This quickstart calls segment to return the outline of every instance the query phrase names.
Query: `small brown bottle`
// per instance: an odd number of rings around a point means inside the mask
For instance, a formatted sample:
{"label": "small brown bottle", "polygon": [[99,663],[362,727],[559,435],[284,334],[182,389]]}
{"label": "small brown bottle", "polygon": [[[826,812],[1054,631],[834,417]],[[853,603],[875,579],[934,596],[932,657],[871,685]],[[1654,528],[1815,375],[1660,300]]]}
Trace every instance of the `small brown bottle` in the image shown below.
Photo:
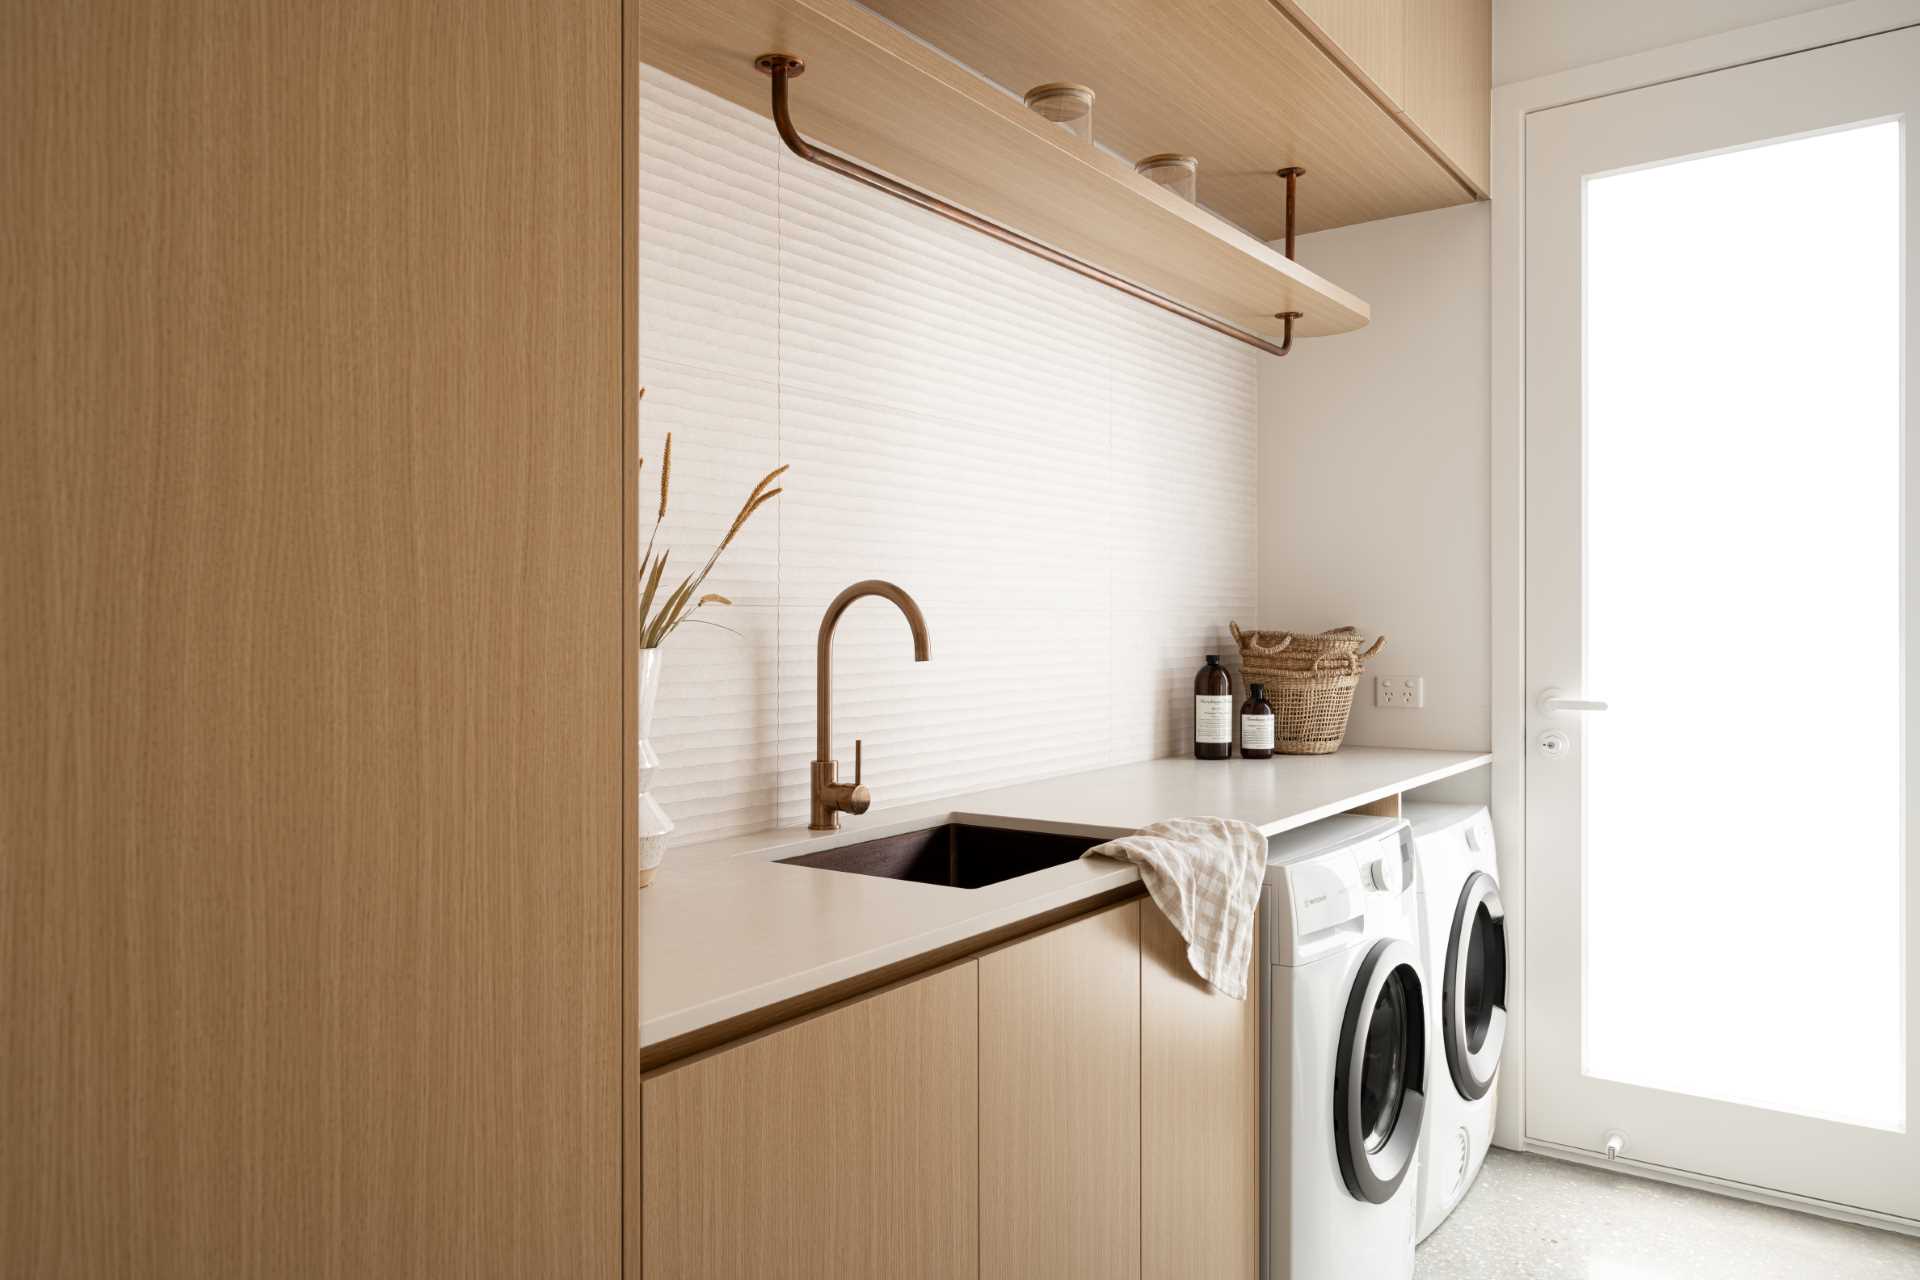
{"label": "small brown bottle", "polygon": [[1263,683],[1251,683],[1246,701],[1241,708],[1240,723],[1241,755],[1248,759],[1267,759],[1273,755],[1275,740],[1275,711],[1265,697]]}
{"label": "small brown bottle", "polygon": [[1229,760],[1232,752],[1232,714],[1231,677],[1219,661],[1219,654],[1208,654],[1207,665],[1196,674],[1194,684],[1195,704],[1194,757],[1203,760]]}

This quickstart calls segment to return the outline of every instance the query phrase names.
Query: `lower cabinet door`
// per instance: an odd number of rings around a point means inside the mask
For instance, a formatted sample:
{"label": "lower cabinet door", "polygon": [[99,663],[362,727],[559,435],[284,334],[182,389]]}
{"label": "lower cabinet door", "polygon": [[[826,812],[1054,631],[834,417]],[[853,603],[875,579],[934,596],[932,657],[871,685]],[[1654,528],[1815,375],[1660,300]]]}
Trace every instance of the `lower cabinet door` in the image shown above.
{"label": "lower cabinet door", "polygon": [[980,957],[980,1276],[995,1278],[1132,1280],[1140,1275],[1140,902],[1132,901]]}
{"label": "lower cabinet door", "polygon": [[1244,1002],[1217,993],[1195,974],[1186,958],[1186,942],[1150,902],[1143,907],[1141,958],[1141,1273],[1145,1280],[1189,1280],[1193,1277],[1252,1277],[1257,1273],[1260,1224],[1259,1145],[1259,1043],[1262,970],[1255,947]]}
{"label": "lower cabinet door", "polygon": [[644,1274],[652,1280],[807,1277],[832,1279],[983,1276],[978,1257],[978,965],[969,961],[647,1078],[642,1085]]}

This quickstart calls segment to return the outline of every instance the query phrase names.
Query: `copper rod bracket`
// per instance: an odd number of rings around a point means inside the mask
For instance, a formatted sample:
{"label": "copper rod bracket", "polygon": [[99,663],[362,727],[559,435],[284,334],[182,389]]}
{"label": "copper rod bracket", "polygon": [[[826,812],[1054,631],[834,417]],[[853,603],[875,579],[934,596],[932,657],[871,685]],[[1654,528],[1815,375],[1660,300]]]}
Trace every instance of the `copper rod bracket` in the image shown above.
{"label": "copper rod bracket", "polygon": [[1282,320],[1284,327],[1284,337],[1277,354],[1284,355],[1290,350],[1293,336],[1293,325],[1296,320],[1302,318],[1303,313],[1296,311],[1277,313],[1274,318]]}
{"label": "copper rod bracket", "polygon": [[1289,261],[1295,259],[1296,190],[1297,179],[1305,174],[1305,168],[1298,166],[1288,166],[1277,171],[1275,175],[1285,180],[1284,233],[1284,254]]}
{"label": "copper rod bracket", "polygon": [[1271,355],[1285,356],[1291,348],[1293,320],[1301,316],[1301,312],[1283,312],[1275,316],[1285,322],[1283,342],[1276,344],[1259,335],[1212,316],[899,181],[806,141],[791,120],[788,83],[805,70],[803,58],[774,50],[754,59],[754,68],[772,78],[771,114],[781,141],[799,157],[1061,267]]}
{"label": "copper rod bracket", "polygon": [[782,71],[789,79],[797,77],[804,73],[806,65],[803,59],[789,54],[770,52],[756,57],[754,65],[761,73],[771,76],[778,70]]}

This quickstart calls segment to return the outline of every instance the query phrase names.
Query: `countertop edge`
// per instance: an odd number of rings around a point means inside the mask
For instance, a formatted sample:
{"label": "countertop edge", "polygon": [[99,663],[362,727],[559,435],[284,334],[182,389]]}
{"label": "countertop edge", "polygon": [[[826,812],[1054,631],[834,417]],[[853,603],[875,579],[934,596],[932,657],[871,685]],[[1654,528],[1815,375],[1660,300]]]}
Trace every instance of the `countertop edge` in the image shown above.
{"label": "countertop edge", "polygon": [[[641,1014],[640,1045],[643,1052],[750,1020],[759,1012],[994,934],[1104,896],[1139,882],[1139,871],[1130,864],[1115,863],[1097,873],[1074,876],[1073,881],[1012,902],[984,905],[981,910],[816,964],[805,965],[699,1003],[684,1005],[650,1019]],[[1493,762],[1491,752],[1455,753],[1431,752],[1456,758],[1254,824],[1269,837],[1396,795],[1482,768]],[[990,792],[910,805],[887,813],[886,828],[939,817],[945,820],[969,820],[1023,827],[1050,825],[1026,815],[996,812]],[[732,837],[688,850],[689,859],[711,873],[737,863],[769,862],[795,846],[794,832],[776,830],[748,836]],[[1083,822],[1058,824],[1093,832],[1097,827]],[[1105,833],[1117,834],[1133,828],[1107,827]],[[1066,775],[1061,782],[1086,775]],[[868,838],[857,831],[850,838]]]}

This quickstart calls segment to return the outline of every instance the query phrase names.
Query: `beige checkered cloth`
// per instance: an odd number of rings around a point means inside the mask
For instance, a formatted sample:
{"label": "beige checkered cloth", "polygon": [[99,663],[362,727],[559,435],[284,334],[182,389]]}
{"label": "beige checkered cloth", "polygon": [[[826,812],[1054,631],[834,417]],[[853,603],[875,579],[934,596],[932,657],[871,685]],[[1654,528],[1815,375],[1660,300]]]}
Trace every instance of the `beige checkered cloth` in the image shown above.
{"label": "beige checkered cloth", "polygon": [[1254,826],[1236,820],[1208,817],[1179,819],[1158,823],[1087,851],[1084,857],[1103,856],[1136,863],[1152,899],[1187,942],[1187,958],[1195,972],[1221,993],[1244,1000],[1254,941],[1255,918],[1267,859],[1267,841]]}

